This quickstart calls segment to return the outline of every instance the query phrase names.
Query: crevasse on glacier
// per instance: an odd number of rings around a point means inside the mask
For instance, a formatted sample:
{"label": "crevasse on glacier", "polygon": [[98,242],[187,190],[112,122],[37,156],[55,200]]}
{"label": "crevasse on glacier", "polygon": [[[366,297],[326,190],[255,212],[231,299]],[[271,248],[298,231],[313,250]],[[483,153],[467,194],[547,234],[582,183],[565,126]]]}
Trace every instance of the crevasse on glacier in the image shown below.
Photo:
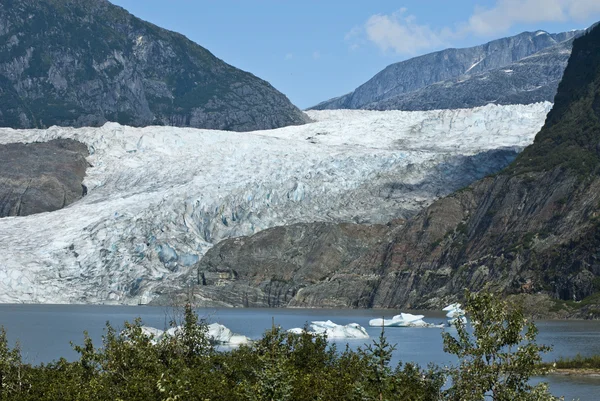
{"label": "crevasse on glacier", "polygon": [[0,219],[0,302],[85,303],[139,303],[181,285],[207,249],[223,238],[249,235],[273,226],[315,221],[335,221],[381,223],[393,218],[410,216],[436,198],[504,166],[514,157],[514,150],[530,144],[543,123],[551,103],[529,105],[489,106],[472,109],[419,112],[341,110],[308,112],[314,122],[306,125],[245,133],[165,127],[132,128],[109,123],[99,128],[73,128],[53,127],[46,130],[22,130],[0,129],[0,143],[46,141],[60,137],[76,139],[90,148],[90,164],[84,184],[88,187],[88,196],[62,210],[24,217]]}

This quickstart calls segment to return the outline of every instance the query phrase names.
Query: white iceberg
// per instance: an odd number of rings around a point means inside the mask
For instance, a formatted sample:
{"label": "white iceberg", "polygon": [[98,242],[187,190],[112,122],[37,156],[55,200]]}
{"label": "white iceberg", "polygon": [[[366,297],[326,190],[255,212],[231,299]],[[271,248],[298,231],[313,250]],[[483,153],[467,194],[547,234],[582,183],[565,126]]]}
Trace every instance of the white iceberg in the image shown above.
{"label": "white iceberg", "polygon": [[444,311],[460,310],[461,310],[461,304],[459,303],[454,303],[447,306],[442,309]]}
{"label": "white iceberg", "polygon": [[[207,331],[206,335],[208,339],[212,344],[221,345],[236,346],[249,343],[250,339],[245,336],[233,333],[230,329],[223,325],[218,323],[213,323],[208,325],[207,326]],[[172,337],[176,336],[183,331],[183,327],[179,326],[173,327],[165,331],[152,327],[146,326],[142,326],[142,333],[147,336],[152,338],[152,342],[155,344],[165,337]]]}
{"label": "white iceberg", "polygon": [[[356,323],[351,323],[347,325],[339,325],[329,320],[325,321],[312,321],[310,327],[311,330],[307,333],[319,335],[326,335],[328,339],[368,339],[369,335],[365,328]],[[304,333],[304,329],[298,328],[293,328],[288,330],[289,333],[300,334]]]}
{"label": "white iceberg", "polygon": [[448,323],[450,326],[455,325],[460,320],[464,325],[467,321],[465,316],[465,311],[461,307],[461,303],[454,303],[449,305],[442,309],[442,310],[447,312],[446,316],[448,319]]}
{"label": "white iceberg", "polygon": [[386,319],[378,318],[369,320],[369,325],[373,327],[439,327],[443,327],[443,325],[439,325],[428,323],[423,320],[424,315],[415,315],[407,313],[401,313],[400,315],[396,315],[391,319]]}
{"label": "white iceberg", "polygon": [[245,336],[233,333],[230,329],[223,325],[218,323],[213,323],[208,326],[208,331],[207,335],[212,343],[223,345],[228,345],[235,346],[249,343],[250,339]]}
{"label": "white iceberg", "polygon": [[151,339],[151,343],[156,344],[161,337],[164,333],[162,330],[147,326],[143,326],[141,327],[142,333],[143,335]]}
{"label": "white iceberg", "polygon": [[446,315],[447,318],[451,319],[457,317],[466,315],[464,314],[466,313],[462,310],[451,310],[453,311],[449,311]]}

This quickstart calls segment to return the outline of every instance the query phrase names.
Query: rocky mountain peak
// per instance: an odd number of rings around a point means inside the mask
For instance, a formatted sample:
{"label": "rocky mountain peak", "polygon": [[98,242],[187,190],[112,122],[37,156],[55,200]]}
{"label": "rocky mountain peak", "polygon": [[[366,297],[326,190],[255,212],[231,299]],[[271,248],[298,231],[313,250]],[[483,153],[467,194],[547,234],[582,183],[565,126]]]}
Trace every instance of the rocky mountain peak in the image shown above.
{"label": "rocky mountain peak", "polygon": [[334,109],[339,108],[389,110],[421,110],[467,108],[485,105],[489,103],[502,104],[527,104],[545,101],[552,101],[567,61],[572,40],[582,31],[572,31],[555,34],[550,34],[544,31],[522,33],[511,37],[498,39],[482,45],[460,49],[452,48],[424,55],[390,65],[351,93],[319,104],[313,109]]}
{"label": "rocky mountain peak", "polygon": [[53,125],[70,126],[99,126],[109,121],[135,126],[160,125],[183,126],[241,131],[272,128],[308,122],[308,118],[267,82],[227,64],[202,47],[183,36],[143,21],[105,0],[7,0],[0,3],[0,126],[19,128],[41,128]]}

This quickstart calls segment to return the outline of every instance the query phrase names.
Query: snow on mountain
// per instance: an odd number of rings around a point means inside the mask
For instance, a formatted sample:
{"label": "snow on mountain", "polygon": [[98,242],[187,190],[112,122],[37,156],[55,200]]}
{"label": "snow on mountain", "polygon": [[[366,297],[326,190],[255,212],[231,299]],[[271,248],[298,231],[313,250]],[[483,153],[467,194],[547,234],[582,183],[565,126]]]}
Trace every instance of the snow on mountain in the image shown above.
{"label": "snow on mountain", "polygon": [[131,303],[146,302],[183,284],[198,261],[211,246],[223,238],[248,235],[273,226],[315,221],[337,221],[382,223],[394,218],[410,216],[436,198],[506,165],[514,156],[513,148],[521,148],[531,143],[551,106],[550,102],[530,105],[488,106],[472,109],[417,112],[345,110],[309,111],[314,122],[306,125],[245,133],[165,127],[134,128],[111,123],[98,128],[72,128],[54,127],[44,130],[0,129],[0,143],[46,141],[56,138],[71,138],[85,143],[90,149],[89,164],[85,181],[89,193],[83,199],[61,210],[23,217],[0,218],[0,302],[83,303]]}

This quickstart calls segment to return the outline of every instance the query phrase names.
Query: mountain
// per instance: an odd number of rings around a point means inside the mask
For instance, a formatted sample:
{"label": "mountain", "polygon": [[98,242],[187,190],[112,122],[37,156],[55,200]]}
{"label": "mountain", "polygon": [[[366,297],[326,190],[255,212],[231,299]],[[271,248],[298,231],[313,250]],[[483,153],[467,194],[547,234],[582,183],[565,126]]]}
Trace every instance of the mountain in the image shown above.
{"label": "mountain", "polygon": [[600,25],[574,41],[572,54],[555,98],[555,103],[533,144],[525,149],[508,168],[437,201],[408,221],[393,220],[385,226],[303,224],[298,226],[269,229],[250,237],[225,240],[209,250],[200,262],[198,273],[190,278],[197,282],[196,297],[206,304],[213,297],[219,301],[241,306],[245,304],[308,307],[330,307],[433,308],[459,298],[464,288],[475,290],[487,288],[509,294],[533,294],[545,303],[546,311],[560,311],[581,317],[600,317],[600,157]]}
{"label": "mountain", "polygon": [[[210,248],[232,237],[248,242],[245,236],[269,232],[268,228],[308,224],[307,237],[292,228],[277,228],[283,245],[300,246],[305,240],[321,247],[317,253],[285,253],[292,260],[286,266],[317,261],[321,252],[338,253],[338,248],[324,248],[332,241],[310,231],[314,221],[324,236],[330,230],[332,239],[351,233],[353,250],[338,255],[341,264],[360,255],[379,240],[379,233],[388,229],[385,223],[410,218],[439,197],[497,171],[512,162],[522,148],[530,144],[543,123],[551,103],[529,105],[489,106],[467,110],[439,110],[422,112],[345,110],[308,112],[313,123],[245,133],[157,126],[137,128],[108,123],[100,127],[69,128],[56,126],[41,130],[17,130],[0,127],[0,143],[15,147],[50,146],[54,140],[76,141],[89,151],[83,184],[87,195],[64,208],[47,213],[0,219],[0,302],[79,303],[107,303],[170,302],[170,293],[187,287],[191,276],[196,283],[201,259]],[[233,268],[232,275],[206,272],[203,280],[220,295],[207,293],[205,301],[215,304],[244,304],[233,286],[217,285],[238,272],[240,284],[244,283],[242,265]],[[277,257],[278,253],[262,250],[262,261]],[[268,299],[248,300],[247,305],[269,305]],[[353,225],[357,223],[377,224],[374,228]],[[222,296],[222,292],[231,290],[232,299]],[[270,305],[282,305],[286,302],[273,300]],[[326,276],[318,273],[313,280]]]}
{"label": "mountain", "polygon": [[464,108],[481,106],[489,103],[502,104],[528,104],[543,101],[552,101],[569,56],[573,40],[581,31],[550,34],[544,31],[525,32],[515,36],[497,40],[475,47],[460,49],[446,49],[390,65],[351,93],[319,104],[312,109],[329,109],[422,110]]}
{"label": "mountain", "polygon": [[105,0],[3,0],[0,4],[0,126],[19,128],[42,128],[54,125],[65,126],[99,126],[108,121],[134,126],[163,125],[245,131],[307,123],[307,117],[268,83],[251,74],[230,66],[184,36],[143,21]]}

